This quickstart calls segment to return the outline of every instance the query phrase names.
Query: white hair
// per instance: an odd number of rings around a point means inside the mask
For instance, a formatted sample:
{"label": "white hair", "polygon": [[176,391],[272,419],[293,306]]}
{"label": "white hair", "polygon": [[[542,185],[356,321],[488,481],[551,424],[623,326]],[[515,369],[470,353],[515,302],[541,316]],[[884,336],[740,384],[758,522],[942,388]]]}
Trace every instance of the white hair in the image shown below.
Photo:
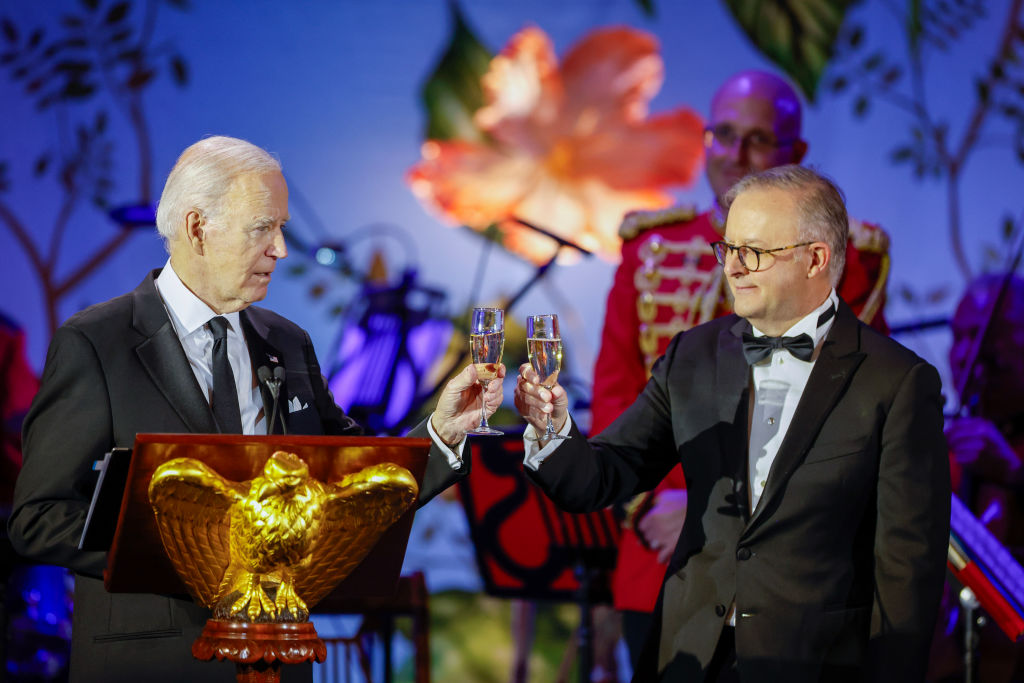
{"label": "white hair", "polygon": [[158,206],[156,218],[157,228],[168,251],[170,242],[176,238],[182,222],[189,211],[197,210],[207,219],[213,219],[220,213],[223,200],[235,179],[244,175],[280,172],[281,166],[277,159],[264,150],[244,140],[223,136],[212,136],[194,143],[181,154],[168,176]]}
{"label": "white hair", "polygon": [[837,288],[844,271],[846,250],[849,233],[849,223],[842,191],[828,177],[812,168],[796,165],[786,165],[768,169],[762,172],[747,176],[732,187],[725,199],[726,209],[743,192],[756,189],[778,189],[802,193],[799,209],[798,241],[824,241],[830,248],[831,256],[828,268],[831,285]]}

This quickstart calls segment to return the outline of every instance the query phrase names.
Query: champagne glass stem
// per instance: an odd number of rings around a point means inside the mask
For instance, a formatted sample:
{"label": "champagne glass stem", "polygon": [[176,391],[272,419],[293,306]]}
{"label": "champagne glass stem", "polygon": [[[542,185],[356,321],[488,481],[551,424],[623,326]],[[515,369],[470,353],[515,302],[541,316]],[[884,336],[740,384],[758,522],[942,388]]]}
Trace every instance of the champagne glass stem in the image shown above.
{"label": "champagne glass stem", "polygon": [[481,400],[481,416],[479,428],[485,429],[489,429],[489,425],[487,420],[486,407],[484,399],[484,394],[486,391],[490,380],[478,380],[482,387]]}

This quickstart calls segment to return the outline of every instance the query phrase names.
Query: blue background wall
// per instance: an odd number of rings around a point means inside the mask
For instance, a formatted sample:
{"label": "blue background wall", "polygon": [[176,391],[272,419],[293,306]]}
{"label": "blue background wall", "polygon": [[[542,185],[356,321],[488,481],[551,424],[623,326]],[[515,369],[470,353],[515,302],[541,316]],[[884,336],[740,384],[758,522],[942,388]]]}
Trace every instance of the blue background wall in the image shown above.
{"label": "blue background wall", "polygon": [[[154,44],[165,43],[187,59],[191,82],[182,90],[163,72],[144,97],[154,148],[152,182],[157,196],[167,172],[182,149],[205,134],[227,134],[248,139],[280,156],[289,182],[313,211],[292,202],[295,229],[310,237],[317,217],[332,237],[343,239],[376,222],[397,225],[407,236],[406,244],[380,239],[394,270],[412,256],[423,282],[449,291],[452,312],[515,291],[533,271],[517,257],[494,252],[481,291],[469,292],[484,241],[467,230],[444,227],[421,207],[406,187],[402,175],[418,158],[424,120],[417,93],[448,41],[450,12],[442,0],[308,0],[286,3],[271,0],[206,0],[183,12],[159,3]],[[910,117],[895,107],[876,101],[864,120],[853,117],[850,97],[821,92],[820,102],[806,109],[805,137],[810,141],[809,161],[833,176],[846,191],[852,215],[883,224],[893,239],[888,318],[895,323],[949,313],[962,287],[949,246],[945,188],[939,180],[916,181],[906,167],[891,165],[889,151],[906,140]],[[629,0],[500,1],[463,0],[465,18],[488,47],[497,52],[514,32],[533,22],[550,34],[560,54],[592,28],[623,23],[655,33],[662,43],[667,78],[651,109],[656,112],[687,104],[704,113],[715,87],[740,68],[773,68],[752,46],[720,2],[656,2],[657,16],[649,19]],[[11,187],[0,199],[30,227],[38,243],[48,241],[61,196],[52,173],[36,181],[31,166],[42,150],[59,148],[57,111],[38,113],[6,70],[0,74],[0,159],[8,160]],[[1010,151],[1012,128],[997,121],[983,130],[983,143],[965,170],[963,194],[967,257],[980,268],[984,244],[998,244],[1001,216],[1020,213],[1023,172]],[[564,316],[570,369],[589,381],[614,264],[592,259],[554,270],[512,314],[555,310]],[[947,53],[931,54],[926,62],[928,99],[959,139],[974,101],[974,81],[992,57],[1011,2],[989,2],[988,17],[969,29]],[[0,308],[26,326],[32,365],[41,370],[48,338],[39,284],[9,231],[0,227]],[[154,233],[143,232],[74,291],[59,310],[61,320],[81,308],[129,290],[166,258]],[[265,304],[308,328],[322,357],[336,337],[338,323],[327,302],[314,302],[306,295],[311,279],[290,277],[280,270]],[[100,105],[112,109],[111,128],[116,142],[114,204],[134,202],[138,169],[125,119],[100,97],[66,112],[73,121]],[[88,206],[73,214],[59,262],[66,272],[118,228]],[[848,16],[867,27],[868,40],[896,58],[904,57],[904,44],[892,8],[898,4],[868,0]],[[2,1],[0,11],[23,27],[56,25],[56,15],[79,8],[78,0]],[[901,338],[943,367],[947,335],[941,332]],[[948,285],[950,295],[926,306],[908,304],[896,294],[904,286],[921,293]],[[711,193],[703,179],[677,196],[706,207]],[[339,287],[328,299],[332,303],[354,297],[354,288]]]}

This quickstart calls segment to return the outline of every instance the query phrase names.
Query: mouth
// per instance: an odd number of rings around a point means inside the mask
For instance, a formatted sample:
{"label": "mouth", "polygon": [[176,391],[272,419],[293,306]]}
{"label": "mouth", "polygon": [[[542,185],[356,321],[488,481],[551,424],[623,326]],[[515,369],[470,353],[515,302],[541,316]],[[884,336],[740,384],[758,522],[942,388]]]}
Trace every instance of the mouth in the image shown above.
{"label": "mouth", "polygon": [[252,274],[258,281],[263,282],[269,282],[271,279],[272,271],[267,271],[263,272],[256,272]]}

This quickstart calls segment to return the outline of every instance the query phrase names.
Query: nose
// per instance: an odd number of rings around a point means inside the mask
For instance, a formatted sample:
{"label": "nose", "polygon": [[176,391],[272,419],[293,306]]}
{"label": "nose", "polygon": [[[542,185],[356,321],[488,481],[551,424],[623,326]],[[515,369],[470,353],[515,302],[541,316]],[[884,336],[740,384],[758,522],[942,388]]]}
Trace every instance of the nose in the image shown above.
{"label": "nose", "polygon": [[267,255],[279,259],[285,258],[288,253],[286,243],[282,229],[279,227],[275,229],[273,238],[267,251]]}
{"label": "nose", "polygon": [[714,143],[720,154],[738,164],[745,164],[749,158],[749,153],[747,141],[743,136],[735,135],[727,144],[719,139],[715,139]]}
{"label": "nose", "polygon": [[745,274],[748,272],[747,268],[741,262],[737,251],[730,249],[726,251],[725,262],[723,266],[724,271],[727,276],[732,277]]}

